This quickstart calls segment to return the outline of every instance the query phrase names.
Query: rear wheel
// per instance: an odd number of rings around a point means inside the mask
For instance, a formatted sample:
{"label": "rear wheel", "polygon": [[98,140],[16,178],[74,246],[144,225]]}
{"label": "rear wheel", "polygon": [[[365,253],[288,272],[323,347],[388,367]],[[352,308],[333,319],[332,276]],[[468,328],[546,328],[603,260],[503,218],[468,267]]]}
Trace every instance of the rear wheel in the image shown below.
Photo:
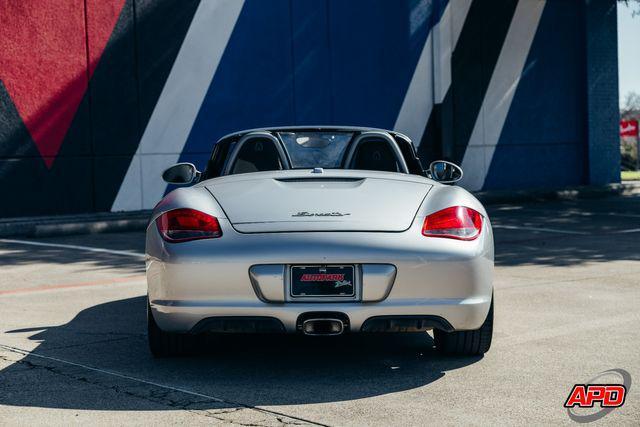
{"label": "rear wheel", "polygon": [[148,341],[150,350],[154,357],[163,357],[180,356],[188,353],[191,349],[191,336],[184,334],[166,332],[160,329],[155,320],[148,304],[147,309],[148,333]]}
{"label": "rear wheel", "polygon": [[437,348],[445,354],[467,356],[481,355],[487,352],[490,348],[492,339],[493,325],[493,299],[490,308],[490,309],[484,322],[480,328],[476,330],[447,332],[439,330],[434,330],[434,340]]}

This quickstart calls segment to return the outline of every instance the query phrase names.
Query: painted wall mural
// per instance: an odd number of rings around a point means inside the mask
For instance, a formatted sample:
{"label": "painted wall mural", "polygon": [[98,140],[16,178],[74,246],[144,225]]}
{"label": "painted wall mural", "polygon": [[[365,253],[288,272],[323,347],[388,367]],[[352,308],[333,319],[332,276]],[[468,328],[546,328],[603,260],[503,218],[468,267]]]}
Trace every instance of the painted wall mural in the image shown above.
{"label": "painted wall mural", "polygon": [[217,138],[237,130],[267,126],[324,124],[370,126],[400,130],[413,139],[424,162],[443,157],[461,163],[465,171],[464,187],[474,190],[544,187],[586,183],[585,168],[586,156],[586,63],[583,3],[558,0],[421,0],[401,1],[367,0],[344,1],[332,0],[71,0],[56,2],[0,0],[0,217],[46,214],[149,209],[168,191],[160,172],[177,161],[191,161],[202,169]]}

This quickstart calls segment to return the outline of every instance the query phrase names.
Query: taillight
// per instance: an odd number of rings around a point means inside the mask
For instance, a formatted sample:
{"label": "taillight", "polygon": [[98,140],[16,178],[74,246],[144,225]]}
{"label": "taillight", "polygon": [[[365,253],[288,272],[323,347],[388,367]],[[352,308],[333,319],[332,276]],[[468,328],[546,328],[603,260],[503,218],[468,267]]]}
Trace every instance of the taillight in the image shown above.
{"label": "taillight", "polygon": [[461,240],[474,240],[479,236],[482,228],[482,215],[473,209],[461,206],[454,206],[436,212],[426,217],[423,226],[422,232],[423,236],[449,238]]}
{"label": "taillight", "polygon": [[223,235],[218,221],[215,217],[193,209],[175,209],[161,214],[155,221],[159,232],[165,241],[174,243],[200,239],[218,238]]}

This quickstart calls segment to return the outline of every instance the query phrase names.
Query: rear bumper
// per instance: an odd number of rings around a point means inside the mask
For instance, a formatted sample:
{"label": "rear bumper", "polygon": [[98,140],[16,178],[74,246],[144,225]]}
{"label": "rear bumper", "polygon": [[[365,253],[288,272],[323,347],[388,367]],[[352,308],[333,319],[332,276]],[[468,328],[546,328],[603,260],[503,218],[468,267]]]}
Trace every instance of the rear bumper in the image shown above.
{"label": "rear bumper", "polygon": [[[343,313],[349,318],[348,332],[363,332],[363,326],[379,317],[398,319],[408,316],[415,317],[437,317],[446,320],[439,329],[452,330],[478,329],[485,319],[489,309],[491,297],[477,298],[459,300],[445,300],[427,299],[411,301],[388,301],[377,303],[323,304],[316,303],[312,304],[291,303],[276,305],[259,302],[241,305],[236,304],[214,305],[190,301],[174,302],[167,304],[163,301],[150,304],[155,320],[162,330],[177,332],[204,332],[210,328],[202,327],[203,320],[221,318],[266,317],[276,319],[281,322],[285,332],[293,333],[297,331],[297,321],[300,316],[312,312],[328,311]],[[249,329],[227,332],[254,332]],[[364,331],[377,332],[380,330],[368,330],[364,327]],[[265,332],[278,332],[274,330],[261,330]],[[394,332],[393,328],[384,332]],[[425,328],[437,327],[433,325]],[[401,332],[402,328],[395,330]],[[259,328],[255,332],[261,332]]]}
{"label": "rear bumper", "polygon": [[[333,232],[319,233],[281,233],[243,234],[237,232],[222,218],[223,238],[168,245],[162,240],[152,225],[147,232],[147,269],[148,295],[153,316],[161,330],[177,332],[191,332],[208,319],[223,318],[264,317],[276,319],[284,332],[296,332],[298,317],[310,312],[338,312],[348,316],[348,332],[361,332],[365,324],[371,325],[371,319],[382,316],[399,318],[408,316],[439,318],[444,320],[442,329],[468,330],[479,328],[486,318],[492,298],[493,244],[490,226],[487,220],[479,239],[470,242],[422,237],[420,230],[421,221],[417,221],[408,231],[400,233]],[[286,293],[286,279],[260,279],[258,285],[251,271],[256,265],[272,265],[285,272],[290,264],[355,264],[359,270],[358,299],[330,302],[292,300]],[[396,322],[388,331],[412,329]],[[395,274],[391,279],[386,269],[374,266],[394,266]]]}

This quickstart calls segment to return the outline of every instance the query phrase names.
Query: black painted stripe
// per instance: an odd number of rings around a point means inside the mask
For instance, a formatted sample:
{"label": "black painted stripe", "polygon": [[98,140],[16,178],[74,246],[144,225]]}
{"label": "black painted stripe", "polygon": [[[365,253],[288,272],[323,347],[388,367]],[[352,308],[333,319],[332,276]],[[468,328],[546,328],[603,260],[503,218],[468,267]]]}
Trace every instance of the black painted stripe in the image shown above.
{"label": "black painted stripe", "polygon": [[425,165],[438,158],[444,158],[460,163],[463,157],[484,99],[517,5],[518,0],[474,0],[469,10],[461,33],[452,55],[451,64],[452,82],[441,104],[436,104],[427,123],[418,151]]}
{"label": "black painted stripe", "polygon": [[124,6],[74,118],[66,134],[57,157],[50,170],[45,165],[34,143],[6,89],[0,80],[0,178],[5,185],[0,186],[0,217],[71,213],[110,210],[149,119],[198,6],[200,0],[179,0],[165,1],[127,0]]}
{"label": "black painted stripe", "polygon": [[142,134],[149,120],[199,4],[200,0],[147,1],[137,0],[128,0],[90,83],[94,100],[99,97],[100,101],[93,103],[93,139],[96,155],[94,159],[96,187],[95,211],[110,211],[141,139]]}
{"label": "black painted stripe", "polygon": [[[90,159],[86,153],[88,146],[87,122],[78,123],[85,116],[76,114],[57,158],[50,171],[46,166],[4,85],[0,80],[0,183],[0,217],[9,217],[90,211],[92,207],[91,164]],[[87,103],[84,99],[79,106],[87,111]]]}

